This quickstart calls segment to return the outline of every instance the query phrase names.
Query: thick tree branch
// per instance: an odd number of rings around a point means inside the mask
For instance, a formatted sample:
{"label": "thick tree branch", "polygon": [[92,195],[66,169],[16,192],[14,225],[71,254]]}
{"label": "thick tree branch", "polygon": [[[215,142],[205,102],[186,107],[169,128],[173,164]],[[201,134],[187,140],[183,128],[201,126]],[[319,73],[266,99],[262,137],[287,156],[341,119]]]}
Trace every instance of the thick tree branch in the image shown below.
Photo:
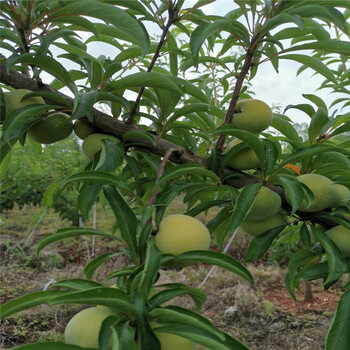
{"label": "thick tree branch", "polygon": [[[143,138],[135,138],[127,139],[143,145],[148,151],[161,157],[163,157],[168,154],[170,160],[178,164],[194,164],[207,167],[209,158],[198,155],[193,152],[158,136],[154,136],[155,144]],[[48,86],[14,70],[10,70],[9,74],[6,73],[6,64],[0,63],[0,82],[16,89],[27,89],[33,91],[51,91],[63,97],[73,106],[74,99]],[[94,108],[93,111],[95,118],[92,124],[106,134],[111,134],[121,139],[129,131],[134,130],[143,131],[136,126],[128,124],[112,117]],[[226,168],[222,174],[225,179],[225,183],[236,188],[241,188],[249,184],[262,182],[258,178],[242,172],[228,168]],[[323,226],[328,227],[332,227],[336,225],[334,222],[317,216],[328,212],[311,213],[297,212],[301,220],[309,220],[314,223],[318,223]],[[291,208],[285,198],[283,189],[272,185],[268,186],[282,198],[282,207],[290,212]],[[67,106],[56,101],[46,100],[46,102],[66,107]],[[176,152],[168,153],[169,149],[176,149]]]}

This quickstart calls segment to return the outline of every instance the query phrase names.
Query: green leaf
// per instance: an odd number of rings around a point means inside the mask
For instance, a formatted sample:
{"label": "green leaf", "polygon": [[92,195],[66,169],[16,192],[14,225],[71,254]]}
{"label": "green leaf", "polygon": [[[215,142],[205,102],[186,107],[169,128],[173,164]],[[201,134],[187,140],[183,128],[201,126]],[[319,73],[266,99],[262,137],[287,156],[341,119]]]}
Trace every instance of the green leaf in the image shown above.
{"label": "green leaf", "polygon": [[137,241],[136,237],[138,220],[128,204],[116,188],[109,185],[103,185],[103,192],[116,218],[122,239],[124,240],[133,254],[135,260],[137,256]]}
{"label": "green leaf", "polygon": [[80,304],[99,305],[103,305],[118,309],[119,312],[125,313],[131,316],[136,316],[136,310],[134,306],[130,303],[130,299],[125,293],[125,292],[119,289],[106,287],[96,287],[85,290],[68,293],[64,293],[64,294],[51,299],[50,298],[49,304],[57,305],[58,304]]}
{"label": "green leaf", "polygon": [[97,350],[94,348],[82,348],[78,346],[69,344],[58,343],[54,342],[39,342],[41,343],[36,343],[28,344],[17,347],[12,348],[12,350],[49,350],[47,349],[54,350],[83,350],[81,349],[88,350]]}
{"label": "green leaf", "polygon": [[280,116],[276,114],[273,114],[273,118],[271,126],[280,132],[289,139],[297,142],[301,144],[302,144],[302,141],[298,133],[295,129],[292,124]]}
{"label": "green leaf", "polygon": [[103,139],[105,140],[101,140],[102,145],[102,149],[100,155],[98,164],[96,165],[96,169],[101,170],[99,171],[113,172],[123,164],[124,156],[124,147],[120,143],[113,140]]}
{"label": "green leaf", "polygon": [[331,322],[331,324],[327,334],[325,350],[348,350],[350,347],[350,338],[348,330],[350,329],[350,290],[347,290],[341,297],[338,303],[337,309],[335,314]]}
{"label": "green leaf", "polygon": [[76,228],[72,227],[74,228],[64,228],[57,230],[57,232],[53,234],[50,234],[41,239],[37,247],[37,254],[45,247],[48,245],[53,243],[64,239],[69,238],[85,235],[93,235],[102,236],[114,239],[116,238],[112,235],[108,234],[98,230],[86,228]]}
{"label": "green leaf", "polygon": [[283,231],[286,226],[285,224],[285,226],[281,226],[273,228],[262,234],[252,239],[249,245],[246,258],[246,261],[249,262],[255,261],[261,258],[271,245],[274,239]]}
{"label": "green leaf", "polygon": [[92,110],[97,98],[98,94],[98,90],[96,89],[97,90],[93,90],[86,92],[79,92],[75,97],[74,104],[74,108],[72,114],[69,119],[69,120],[73,120],[78,119],[85,116],[93,116]]}
{"label": "green leaf", "polygon": [[112,82],[106,84],[104,89],[107,91],[117,91],[123,89],[128,89],[138,87],[147,87],[158,88],[176,92],[182,94],[182,92],[179,88],[177,84],[173,81],[172,77],[167,75],[156,72],[141,72],[137,73],[131,74],[125,77]]}
{"label": "green leaf", "polygon": [[126,253],[122,252],[119,252],[117,253],[108,253],[100,255],[92,260],[85,266],[84,270],[84,274],[87,279],[91,279],[95,272],[103,263],[116,256],[118,256]]}
{"label": "green leaf", "polygon": [[305,65],[319,73],[331,81],[335,83],[337,82],[337,80],[334,75],[332,71],[323,63],[318,59],[314,57],[305,55],[297,54],[289,54],[287,55],[281,55],[280,54],[279,59],[284,59],[296,61]]}
{"label": "green leaf", "polygon": [[294,46],[291,47],[286,49],[279,53],[291,52],[289,51],[306,50],[310,49],[314,50],[318,50],[335,54],[336,53],[338,53],[344,55],[350,55],[350,42],[333,39],[328,39],[330,40],[324,40],[316,41],[305,44]]}
{"label": "green leaf", "polygon": [[65,288],[76,291],[84,290],[92,288],[94,288],[102,286],[101,284],[93,281],[81,279],[72,279],[70,280],[66,280],[57,282],[52,285],[52,287],[56,287]]}
{"label": "green leaf", "polygon": [[[125,140],[137,138],[139,139],[140,138],[148,141],[154,146],[156,145],[156,141],[154,136],[148,133],[142,131],[132,130],[131,131],[127,131],[123,136],[123,140]],[[134,140],[133,142],[135,142]]]}
{"label": "green leaf", "polygon": [[89,215],[89,212],[92,206],[95,202],[97,197],[100,192],[102,185],[101,183],[86,183],[80,188],[78,198],[78,207],[81,214],[84,218],[88,219]]}
{"label": "green leaf", "polygon": [[150,238],[147,242],[146,258],[141,276],[142,276],[139,284],[138,291],[139,296],[146,302],[149,298],[149,294],[151,289],[153,285],[156,281],[161,261],[162,255],[156,246],[154,238]]}
{"label": "green leaf", "polygon": [[179,263],[183,262],[195,264],[194,263],[202,262],[219,266],[239,275],[244,278],[248,281],[253,285],[254,283],[253,278],[250,273],[243,265],[233,258],[225,254],[213,251],[197,250],[184,253],[176,256],[170,255],[163,255],[162,264],[170,262]]}
{"label": "green leaf", "polygon": [[6,303],[0,306],[0,318],[4,318],[9,316],[15,313],[40,305],[48,303],[51,300],[58,296],[66,294],[66,292],[60,291],[39,291],[41,292],[36,292],[17,298]]}
{"label": "green leaf", "polygon": [[315,264],[310,266],[303,270],[299,277],[300,280],[313,280],[323,278],[327,278],[327,277],[329,273],[328,263],[324,262],[324,263]]}
{"label": "green leaf", "polygon": [[308,129],[308,133],[310,141],[311,143],[320,133],[324,134],[326,130],[325,129],[326,124],[330,122],[330,120],[328,117],[327,111],[323,108],[318,108],[317,112],[315,114],[312,118]]}

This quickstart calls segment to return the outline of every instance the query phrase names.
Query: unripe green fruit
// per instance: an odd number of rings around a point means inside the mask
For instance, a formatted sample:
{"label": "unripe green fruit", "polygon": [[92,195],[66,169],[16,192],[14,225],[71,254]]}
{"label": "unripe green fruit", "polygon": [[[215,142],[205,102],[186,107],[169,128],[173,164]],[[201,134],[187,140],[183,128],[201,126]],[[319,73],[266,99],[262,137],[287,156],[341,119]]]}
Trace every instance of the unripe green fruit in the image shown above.
{"label": "unripe green fruit", "polygon": [[157,247],[161,252],[163,254],[170,254],[177,255],[194,250],[208,250],[211,242],[211,237],[208,229],[202,222],[190,216],[179,214],[175,214],[163,218],[159,226],[159,230],[155,238]]}
{"label": "unripe green fruit", "polygon": [[32,139],[42,144],[51,144],[64,139],[68,137],[71,133],[73,129],[73,125],[72,122],[63,123],[70,117],[66,114],[61,112],[56,112],[40,120],[35,124],[28,130],[28,136]]}
{"label": "unripe green fruit", "polygon": [[281,207],[281,199],[279,195],[270,189],[264,186],[262,186],[258,192],[255,199],[252,207],[247,217],[247,220],[256,221],[264,220],[277,214]]}
{"label": "unripe green fruit", "polygon": [[[299,207],[299,211],[310,212],[315,212],[323,210],[330,207],[334,199],[333,195],[332,184],[331,180],[321,175],[317,174],[305,174],[299,176],[298,179],[301,183],[305,184],[312,192],[314,196],[312,203],[308,207],[305,202],[307,201],[303,200]],[[288,194],[286,194],[286,199],[290,205],[291,203]]]}
{"label": "unripe green fruit", "polygon": [[264,220],[259,221],[255,221],[247,220],[241,225],[241,228],[247,233],[252,236],[258,236],[271,229],[275,227],[281,226],[286,224],[286,220],[285,216],[279,213],[277,214]]}
{"label": "unripe green fruit", "polygon": [[344,226],[338,225],[327,231],[326,233],[332,240],[343,254],[346,257],[350,257],[350,230]]}
{"label": "unripe green fruit", "polygon": [[[159,341],[161,345],[161,350],[193,350],[194,348],[194,343],[190,340],[179,336],[174,334],[155,331],[155,334]],[[163,326],[162,324],[158,324],[154,322],[151,322],[151,327],[154,328],[158,327]]]}
{"label": "unripe green fruit", "polygon": [[[76,314],[68,323],[65,330],[64,335],[65,343],[79,346],[85,348],[98,348],[98,338],[102,323],[107,317],[112,316],[116,316],[112,309],[106,308],[101,308],[91,307],[83,310]],[[112,349],[112,344],[110,344],[108,349]]]}
{"label": "unripe green fruit", "polygon": [[[241,170],[247,170],[254,169],[258,167],[260,162],[255,152],[250,148],[240,151],[234,155],[227,161],[227,165],[228,165],[234,169]],[[242,142],[242,141],[238,139],[235,139],[229,143],[227,149],[228,150],[229,150],[238,144]]]}
{"label": "unripe green fruit", "polygon": [[102,144],[101,140],[112,140],[116,142],[119,142],[118,138],[114,136],[106,134],[99,133],[95,133],[88,136],[87,136],[82,145],[82,150],[85,156],[90,160],[92,160],[94,156],[97,152],[101,151],[102,148]]}
{"label": "unripe green fruit", "polygon": [[[45,102],[43,98],[39,96],[32,97],[24,99],[23,98],[28,94],[34,92],[26,89],[19,89],[10,92],[4,93],[4,95],[6,106],[6,116],[7,116],[14,110],[25,107],[25,106],[37,104],[45,104]],[[4,120],[4,117],[0,119]]]}
{"label": "unripe green fruit", "polygon": [[96,132],[96,128],[95,128],[91,125],[80,120],[76,120],[74,123],[74,131],[75,133],[80,139],[85,140],[87,136],[88,136]]}
{"label": "unripe green fruit", "polygon": [[255,134],[263,131],[271,125],[273,116],[271,109],[266,103],[260,100],[256,99],[244,99],[237,102],[234,115],[232,120],[232,124],[237,127]]}
{"label": "unripe green fruit", "polygon": [[345,206],[349,203],[350,199],[350,191],[346,186],[339,184],[332,184],[331,186],[333,194],[333,201],[331,206],[332,208],[336,208],[341,206]]}

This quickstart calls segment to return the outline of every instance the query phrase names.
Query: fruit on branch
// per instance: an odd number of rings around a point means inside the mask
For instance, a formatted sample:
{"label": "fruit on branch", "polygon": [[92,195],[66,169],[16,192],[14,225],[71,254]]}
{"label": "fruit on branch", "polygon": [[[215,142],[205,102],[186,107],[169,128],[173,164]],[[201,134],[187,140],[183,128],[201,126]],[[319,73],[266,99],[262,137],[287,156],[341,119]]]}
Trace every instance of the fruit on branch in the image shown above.
{"label": "fruit on branch", "polygon": [[194,250],[208,250],[211,242],[211,237],[209,231],[205,225],[197,219],[183,214],[176,214],[174,215],[170,215],[162,219],[159,226],[159,230],[155,238],[157,247],[161,252],[163,254],[170,254],[177,255]]}
{"label": "fruit on branch", "polygon": [[[79,346],[85,348],[98,348],[98,338],[102,323],[107,317],[116,315],[111,309],[107,308],[103,308],[92,307],[83,310],[77,313],[68,323],[65,329],[64,335],[65,343]],[[108,349],[112,349],[112,345],[111,341]]]}
{"label": "fruit on branch", "polygon": [[96,127],[95,129],[92,125],[85,122],[81,120],[76,120],[74,123],[74,131],[75,133],[80,139],[85,140],[87,136],[88,136],[91,134],[96,133]]}
{"label": "fruit on branch", "polygon": [[[161,345],[161,350],[193,350],[194,348],[194,343],[190,340],[171,333],[159,332],[156,331],[154,332],[159,341]],[[161,327],[161,326],[165,326],[165,324],[159,324],[154,322],[150,322],[152,328]]]}
{"label": "fruit on branch", "polygon": [[56,112],[38,121],[38,122],[28,129],[28,136],[32,139],[42,144],[51,144],[64,139],[68,137],[71,133],[73,129],[73,123],[69,121],[69,122],[66,121],[70,118],[67,114],[60,112]]}
{"label": "fruit on branch", "polygon": [[343,254],[346,257],[350,257],[350,230],[343,226],[339,225],[334,227],[327,231],[326,232],[326,233],[336,245]]}
{"label": "fruit on branch", "polygon": [[267,187],[263,185],[258,192],[251,208],[247,217],[247,220],[253,221],[257,221],[264,220],[277,214],[281,207],[281,199],[279,195]]}
{"label": "fruit on branch", "polygon": [[101,140],[111,140],[119,143],[119,139],[112,135],[104,134],[100,133],[96,133],[88,136],[87,136],[82,145],[82,150],[85,156],[90,160],[92,160],[97,152],[101,151],[102,147],[102,143]]}
{"label": "fruit on branch", "polygon": [[[298,175],[298,180],[309,188],[313,194],[314,197],[311,203],[310,202],[308,206],[305,199],[300,203],[299,209],[300,211],[309,212],[315,212],[323,210],[330,207],[334,199],[333,194],[332,185],[332,181],[324,176],[317,174],[304,174],[299,176]],[[286,199],[290,205],[291,203],[290,199],[287,192],[286,194]]]}
{"label": "fruit on branch", "polygon": [[235,114],[233,115],[232,124],[237,127],[255,134],[262,132],[270,126],[273,118],[271,108],[264,102],[260,100],[256,99],[244,99],[237,102],[235,110]]}
{"label": "fruit on branch", "polygon": [[[8,92],[4,93],[4,95],[6,106],[6,116],[7,116],[14,110],[25,107],[25,106],[37,104],[45,104],[45,102],[43,98],[39,96],[35,96],[27,98],[23,98],[27,95],[34,92],[26,89],[17,89],[19,90],[15,90]],[[1,120],[5,120],[5,116],[4,118],[1,118]]]}
{"label": "fruit on branch", "polygon": [[[247,148],[240,150],[236,153],[234,154],[228,159],[227,164],[228,165],[233,168],[239,170],[248,170],[257,168],[259,165],[259,160],[256,154],[253,149],[251,149],[247,144]],[[235,139],[229,143],[227,147],[227,151],[228,151],[238,144],[242,143],[242,141],[238,139]]]}
{"label": "fruit on branch", "polygon": [[277,214],[264,220],[257,221],[247,220],[240,226],[245,232],[252,236],[258,236],[271,229],[279,226],[286,225],[287,221],[284,215],[280,213],[277,213]]}
{"label": "fruit on branch", "polygon": [[346,206],[350,200],[350,190],[346,186],[339,184],[332,184],[331,186],[333,194],[333,201],[331,205],[332,208],[336,208],[342,206]]}

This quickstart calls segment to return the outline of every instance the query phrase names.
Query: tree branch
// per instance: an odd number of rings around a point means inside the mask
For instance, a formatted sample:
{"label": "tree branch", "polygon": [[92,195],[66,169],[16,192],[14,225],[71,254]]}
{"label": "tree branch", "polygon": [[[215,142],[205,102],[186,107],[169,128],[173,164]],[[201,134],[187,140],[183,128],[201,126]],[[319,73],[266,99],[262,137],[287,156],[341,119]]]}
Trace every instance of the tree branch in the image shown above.
{"label": "tree branch", "polygon": [[[194,164],[207,167],[209,159],[199,155],[187,149],[154,135],[155,144],[143,138],[131,138],[127,140],[143,145],[147,150],[156,155],[163,157],[167,154],[169,154],[169,160],[178,164]],[[14,70],[10,70],[8,75],[6,71],[6,64],[0,62],[0,82],[16,89],[27,89],[33,91],[49,91],[61,96],[73,106],[74,99],[48,86]],[[106,134],[111,134],[122,140],[125,133],[132,130],[143,131],[143,130],[134,125],[130,125],[115,118],[94,108],[93,113],[95,117],[92,124]],[[259,179],[249,174],[229,168],[225,168],[222,175],[226,178],[225,183],[236,188],[241,188],[252,183],[262,183]],[[308,220],[326,227],[333,227],[337,225],[333,221],[318,217],[321,214],[327,214],[328,212],[324,211],[317,213],[311,213],[297,212],[301,220]],[[282,200],[282,207],[291,213],[291,208],[285,198],[283,189],[269,184],[268,187],[278,194]],[[46,99],[46,102],[66,107],[66,105],[55,100]],[[176,152],[169,153],[169,149],[176,149]],[[345,219],[350,222],[349,218]]]}

